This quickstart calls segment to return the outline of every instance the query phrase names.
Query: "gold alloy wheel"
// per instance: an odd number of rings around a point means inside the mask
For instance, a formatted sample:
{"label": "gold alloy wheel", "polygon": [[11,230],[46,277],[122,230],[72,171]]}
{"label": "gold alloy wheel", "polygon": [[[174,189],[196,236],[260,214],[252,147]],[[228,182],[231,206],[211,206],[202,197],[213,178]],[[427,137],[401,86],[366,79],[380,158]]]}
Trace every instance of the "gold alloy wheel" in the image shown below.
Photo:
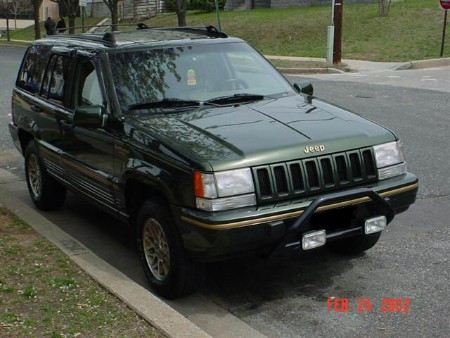
{"label": "gold alloy wheel", "polygon": [[143,248],[147,264],[153,275],[158,281],[163,281],[168,277],[170,266],[170,254],[166,236],[159,222],[152,218],[146,220],[142,231],[143,241]]}
{"label": "gold alloy wheel", "polygon": [[42,175],[40,167],[38,158],[35,154],[31,154],[28,161],[28,166],[27,170],[28,174],[28,179],[30,187],[35,198],[39,197],[41,193],[41,189]]}

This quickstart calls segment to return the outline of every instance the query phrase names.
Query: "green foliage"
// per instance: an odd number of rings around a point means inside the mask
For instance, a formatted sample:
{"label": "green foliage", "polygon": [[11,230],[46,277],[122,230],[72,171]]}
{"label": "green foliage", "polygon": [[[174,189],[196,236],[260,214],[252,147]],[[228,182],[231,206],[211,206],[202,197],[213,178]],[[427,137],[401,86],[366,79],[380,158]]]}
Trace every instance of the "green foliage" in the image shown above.
{"label": "green foliage", "polygon": [[[191,8],[195,10],[198,10],[204,12],[212,12],[216,10],[215,0],[191,0]],[[226,0],[218,0],[219,9],[223,11],[225,4]]]}
{"label": "green foliage", "polygon": [[22,296],[27,299],[32,299],[37,297],[38,293],[35,287],[33,286],[29,286],[25,288],[22,293]]}
{"label": "green foliage", "polygon": [[[215,0],[187,0],[187,9],[190,10],[194,10],[204,12],[211,12],[215,11]],[[165,0],[166,8],[169,12],[176,12],[176,0]],[[226,1],[227,0],[218,0],[219,2],[219,9],[223,11]]]}
{"label": "green foliage", "polygon": [[166,10],[169,12],[176,12],[176,0],[165,0],[165,3],[164,1],[166,8]]}

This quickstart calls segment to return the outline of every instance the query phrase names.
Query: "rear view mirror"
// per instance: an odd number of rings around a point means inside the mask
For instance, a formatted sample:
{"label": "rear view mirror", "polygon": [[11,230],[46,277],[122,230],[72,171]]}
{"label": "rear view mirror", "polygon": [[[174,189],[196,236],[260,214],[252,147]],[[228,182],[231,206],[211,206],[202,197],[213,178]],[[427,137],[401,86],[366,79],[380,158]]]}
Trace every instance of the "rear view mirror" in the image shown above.
{"label": "rear view mirror", "polygon": [[84,127],[91,128],[97,128],[102,126],[103,120],[103,107],[99,105],[95,105],[93,106],[83,106],[76,108],[74,113],[73,122],[74,126]]}
{"label": "rear view mirror", "polygon": [[298,92],[296,93],[300,93],[312,96],[314,91],[313,88],[312,84],[309,82],[301,82],[299,83],[294,83],[294,89]]}

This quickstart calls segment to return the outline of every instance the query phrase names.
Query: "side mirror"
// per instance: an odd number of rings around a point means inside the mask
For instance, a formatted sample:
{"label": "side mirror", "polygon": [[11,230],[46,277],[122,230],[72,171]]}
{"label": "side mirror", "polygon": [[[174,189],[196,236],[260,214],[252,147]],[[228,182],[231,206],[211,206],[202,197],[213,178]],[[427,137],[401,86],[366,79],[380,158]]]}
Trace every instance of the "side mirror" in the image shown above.
{"label": "side mirror", "polygon": [[296,93],[300,93],[312,96],[314,91],[313,88],[312,84],[309,82],[301,82],[299,83],[294,83],[294,89],[298,92]]}
{"label": "side mirror", "polygon": [[83,106],[76,108],[74,114],[73,118],[73,122],[74,126],[93,128],[93,129],[101,127],[103,123],[103,107],[98,105],[92,106]]}

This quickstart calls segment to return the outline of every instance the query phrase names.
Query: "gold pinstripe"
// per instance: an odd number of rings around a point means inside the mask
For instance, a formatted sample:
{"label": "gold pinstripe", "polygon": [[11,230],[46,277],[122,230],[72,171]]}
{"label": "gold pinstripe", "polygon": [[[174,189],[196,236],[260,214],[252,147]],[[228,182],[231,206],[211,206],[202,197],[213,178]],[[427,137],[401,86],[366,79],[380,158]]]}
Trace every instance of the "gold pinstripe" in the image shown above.
{"label": "gold pinstripe", "polygon": [[[299,211],[290,212],[278,215],[263,217],[249,220],[218,224],[213,224],[199,221],[186,216],[181,216],[181,220],[194,225],[204,228],[216,230],[223,230],[243,227],[251,225],[286,219],[302,216],[304,210],[297,210]],[[348,201],[340,202],[319,207],[315,212],[321,212],[367,202],[371,200],[369,197],[364,197],[360,198],[354,199]],[[404,187],[391,190],[378,194],[384,198],[418,188],[418,182]]]}

